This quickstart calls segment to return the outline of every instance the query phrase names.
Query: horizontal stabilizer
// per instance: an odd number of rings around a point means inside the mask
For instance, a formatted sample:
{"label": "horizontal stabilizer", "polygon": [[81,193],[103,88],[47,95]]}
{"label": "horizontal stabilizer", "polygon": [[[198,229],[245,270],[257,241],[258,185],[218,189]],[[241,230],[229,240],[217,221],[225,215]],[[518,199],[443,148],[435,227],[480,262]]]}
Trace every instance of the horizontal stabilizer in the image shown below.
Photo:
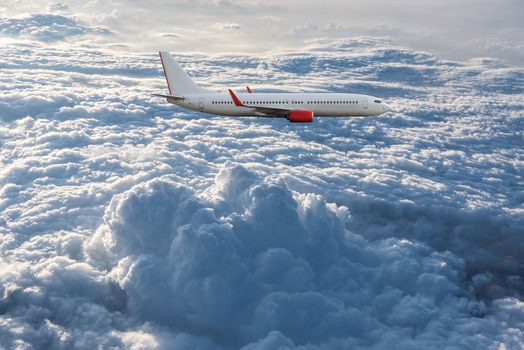
{"label": "horizontal stabilizer", "polygon": [[182,96],[171,95],[157,94],[152,94],[152,96],[166,98],[168,98],[176,100],[183,100],[186,98]]}

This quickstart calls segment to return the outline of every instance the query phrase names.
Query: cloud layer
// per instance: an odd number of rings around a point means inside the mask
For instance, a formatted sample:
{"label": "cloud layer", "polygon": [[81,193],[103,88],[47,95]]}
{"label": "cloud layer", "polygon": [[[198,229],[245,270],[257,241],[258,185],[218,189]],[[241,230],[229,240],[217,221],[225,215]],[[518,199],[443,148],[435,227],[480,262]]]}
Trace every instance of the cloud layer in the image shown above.
{"label": "cloud layer", "polygon": [[[114,48],[137,52],[152,52],[163,50],[182,52],[203,52],[207,54],[226,52],[263,54],[304,48],[310,41],[322,39],[356,38],[360,36],[378,36],[408,45],[412,48],[426,50],[446,59],[463,60],[479,57],[494,57],[522,67],[524,60],[524,29],[521,15],[524,11],[524,6],[521,0],[459,0],[451,2],[428,0],[424,2],[376,0],[356,3],[340,0],[327,0],[322,2],[286,1],[205,0],[191,1],[186,0],[168,1],[117,0],[109,2],[70,0],[63,4],[52,1],[16,0],[4,0],[0,6],[0,14],[10,17],[27,17],[27,13],[50,13],[68,18],[48,26],[49,17],[36,26],[29,22],[30,33],[48,32],[50,27],[62,27],[66,30],[77,29],[77,23],[62,25],[74,13],[74,22],[78,19],[92,27],[106,28],[116,35],[111,37],[98,39]],[[49,37],[50,32],[42,37]]]}
{"label": "cloud layer", "polygon": [[0,113],[0,210],[1,256],[0,345],[6,348],[90,348],[302,349],[391,348],[519,348],[524,341],[522,233],[524,229],[522,179],[524,156],[522,146],[524,71],[481,58],[461,65],[373,38],[353,40],[317,40],[301,51],[286,54],[221,56],[177,56],[180,61],[201,84],[213,89],[251,85],[256,91],[354,91],[379,95],[395,106],[397,113],[369,119],[319,119],[307,126],[290,125],[284,120],[210,117],[181,110],[149,96],[166,90],[156,55],[117,56],[94,49],[27,44],[2,46]]}
{"label": "cloud layer", "polygon": [[28,17],[20,18],[0,18],[0,34],[20,38],[28,38],[46,42],[59,41],[68,38],[83,35],[107,35],[111,33],[108,29],[102,28],[91,28],[84,26],[77,21],[71,18],[59,15],[43,14],[36,14]]}

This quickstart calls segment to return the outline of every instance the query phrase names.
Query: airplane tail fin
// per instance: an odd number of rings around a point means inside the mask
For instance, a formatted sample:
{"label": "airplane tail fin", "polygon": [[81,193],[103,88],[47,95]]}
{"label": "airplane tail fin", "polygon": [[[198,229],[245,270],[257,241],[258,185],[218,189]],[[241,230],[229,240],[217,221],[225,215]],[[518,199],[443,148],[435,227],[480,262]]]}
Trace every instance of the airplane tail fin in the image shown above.
{"label": "airplane tail fin", "polygon": [[198,86],[172,57],[169,52],[165,52],[161,51],[159,53],[170,95],[182,95],[208,92],[209,91]]}

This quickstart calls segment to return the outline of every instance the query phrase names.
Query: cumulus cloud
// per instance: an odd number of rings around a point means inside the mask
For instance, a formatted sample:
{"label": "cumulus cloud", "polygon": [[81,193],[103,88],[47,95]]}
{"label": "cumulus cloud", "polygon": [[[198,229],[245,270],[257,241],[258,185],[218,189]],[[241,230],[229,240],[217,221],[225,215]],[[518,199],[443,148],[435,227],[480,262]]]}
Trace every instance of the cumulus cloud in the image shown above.
{"label": "cumulus cloud", "polygon": [[399,112],[377,118],[357,119],[317,119],[313,124],[298,127],[281,120],[214,118],[176,108],[149,96],[166,89],[157,55],[115,55],[90,48],[41,46],[37,43],[2,46],[0,113],[0,245],[3,268],[0,273],[0,344],[7,348],[195,348],[199,349],[446,348],[519,348],[524,341],[522,303],[523,230],[522,151],[523,71],[492,59],[480,59],[461,64],[397,46],[390,41],[366,37],[352,40],[315,40],[299,51],[281,54],[229,56],[177,55],[179,62],[204,86],[218,90],[250,84],[257,91],[350,91],[370,93],[386,98]]}
{"label": "cumulus cloud", "polygon": [[[463,260],[448,252],[439,253],[422,244],[400,239],[389,239],[373,243],[344,229],[349,216],[348,209],[327,203],[318,195],[295,195],[284,186],[269,179],[257,182],[256,175],[240,166],[221,170],[214,185],[223,187],[224,182],[247,184],[223,197],[213,197],[215,202],[204,199],[190,189],[166,178],[159,178],[137,186],[112,200],[104,215],[104,222],[87,244],[86,253],[96,263],[103,262],[128,297],[128,310],[144,322],[154,322],[164,327],[199,335],[226,347],[257,346],[265,342],[282,342],[290,346],[310,344],[330,347],[336,343],[363,347],[366,341],[378,346],[385,346],[378,332],[393,333],[398,329],[417,332],[417,336],[404,340],[404,346],[422,344],[425,337],[432,337],[435,344],[446,344],[459,324],[483,323],[477,316],[487,313],[485,304],[465,291],[462,279],[465,273]],[[217,217],[215,206],[224,201],[243,204],[227,215]],[[493,346],[493,341],[475,341],[476,332],[460,334],[479,345]],[[445,323],[442,318],[450,317],[451,309],[455,323]],[[433,321],[439,324],[428,328]]]}
{"label": "cumulus cloud", "polygon": [[[46,42],[50,42],[57,41],[72,37],[89,34],[94,35],[107,35],[112,33],[108,29],[97,27],[87,27],[81,24],[77,21],[71,18],[59,15],[45,14],[36,14],[22,18],[0,18],[0,33],[4,35],[38,40]],[[52,9],[64,10],[63,6],[61,7],[55,4]]]}

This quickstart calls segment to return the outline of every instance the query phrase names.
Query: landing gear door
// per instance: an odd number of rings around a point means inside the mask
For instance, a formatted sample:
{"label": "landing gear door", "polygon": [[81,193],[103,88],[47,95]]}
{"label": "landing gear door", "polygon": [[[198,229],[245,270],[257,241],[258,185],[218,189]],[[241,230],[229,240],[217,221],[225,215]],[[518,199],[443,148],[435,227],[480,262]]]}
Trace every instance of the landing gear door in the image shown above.
{"label": "landing gear door", "polygon": [[204,98],[200,97],[202,98],[199,98],[199,102],[198,105],[200,110],[203,110],[204,108]]}
{"label": "landing gear door", "polygon": [[369,98],[365,97],[363,99],[363,109],[368,109],[368,99]]}

